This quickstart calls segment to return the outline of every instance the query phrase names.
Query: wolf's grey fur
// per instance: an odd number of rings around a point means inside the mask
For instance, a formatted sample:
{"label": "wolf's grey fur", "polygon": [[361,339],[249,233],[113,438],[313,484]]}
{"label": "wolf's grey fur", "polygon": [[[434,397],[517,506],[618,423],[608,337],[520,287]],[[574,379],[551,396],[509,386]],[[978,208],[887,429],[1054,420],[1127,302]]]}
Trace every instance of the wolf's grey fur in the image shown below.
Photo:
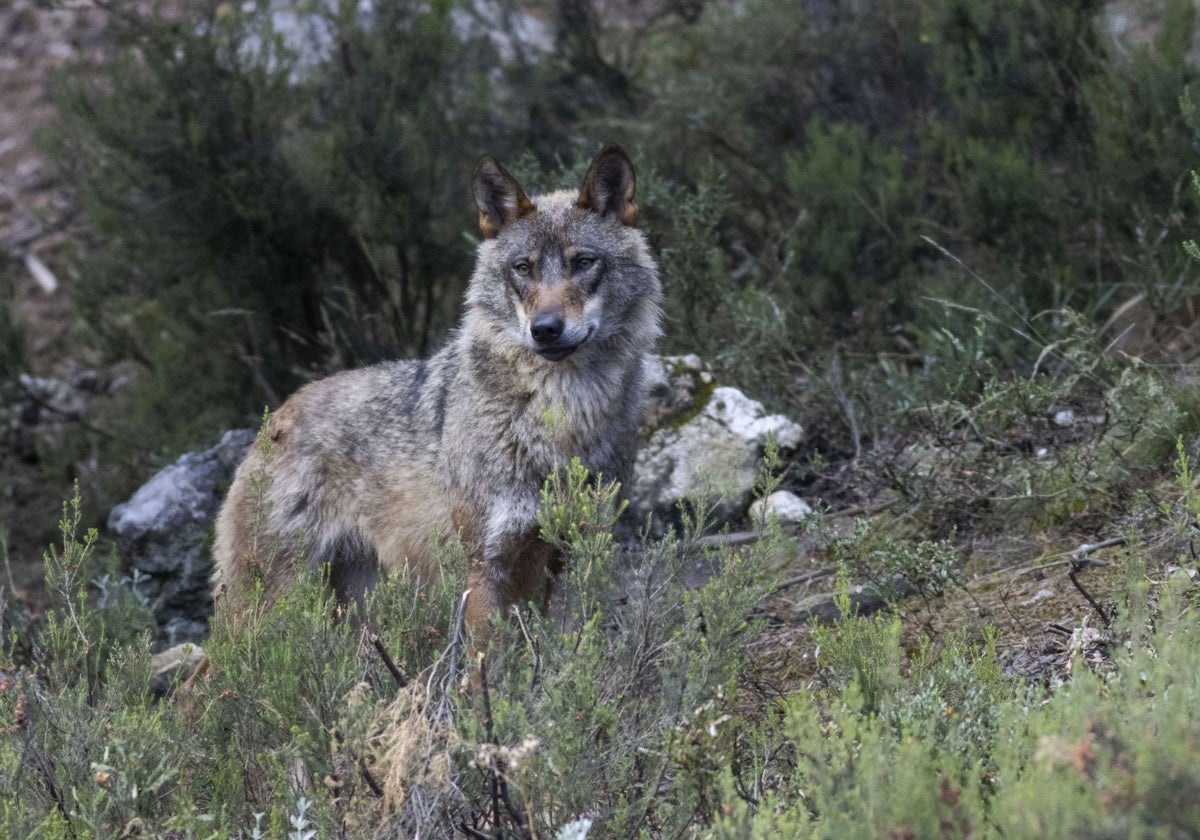
{"label": "wolf's grey fur", "polygon": [[648,359],[659,335],[660,284],[643,235],[632,227],[637,215],[633,168],[623,151],[610,145],[596,157],[579,192],[563,191],[528,198],[510,175],[488,157],[481,160],[472,183],[483,234],[461,324],[442,350],[428,360],[391,362],[332,376],[299,389],[268,421],[269,457],[256,445],[240,467],[217,522],[214,583],[219,609],[236,619],[247,586],[260,575],[271,600],[291,585],[298,551],[313,566],[329,565],[330,582],[342,600],[356,599],[376,581],[380,566],[428,578],[435,573],[434,546],[438,538],[460,536],[470,558],[468,622],[477,627],[499,608],[532,595],[560,561],[537,535],[536,510],[541,486],[548,475],[577,455],[592,472],[626,482],[632,468]]}

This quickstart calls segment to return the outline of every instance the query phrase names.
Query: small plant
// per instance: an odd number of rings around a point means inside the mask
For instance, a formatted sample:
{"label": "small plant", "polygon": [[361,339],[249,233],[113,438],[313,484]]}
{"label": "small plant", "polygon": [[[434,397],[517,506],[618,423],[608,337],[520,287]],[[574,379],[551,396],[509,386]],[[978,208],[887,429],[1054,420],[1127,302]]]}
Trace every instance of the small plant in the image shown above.
{"label": "small plant", "polygon": [[844,686],[853,683],[865,714],[877,713],[882,707],[886,696],[899,680],[901,622],[896,617],[886,615],[864,618],[856,615],[851,599],[849,577],[843,565],[839,570],[836,585],[835,604],[842,618],[834,627],[815,627],[814,634],[817,642],[818,662],[825,664],[835,683]]}

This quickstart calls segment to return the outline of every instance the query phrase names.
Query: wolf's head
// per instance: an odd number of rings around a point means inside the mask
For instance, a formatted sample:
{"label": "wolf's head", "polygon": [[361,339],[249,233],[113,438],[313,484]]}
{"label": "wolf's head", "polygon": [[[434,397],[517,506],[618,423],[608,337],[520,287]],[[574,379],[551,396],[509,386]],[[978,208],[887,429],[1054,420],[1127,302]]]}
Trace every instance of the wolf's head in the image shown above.
{"label": "wolf's head", "polygon": [[468,294],[469,317],[483,319],[493,337],[515,352],[555,363],[573,356],[624,349],[650,350],[658,336],[658,305],[661,295],[656,267],[642,234],[633,227],[637,214],[634,167],[619,146],[607,146],[593,161],[578,192],[561,191],[529,198],[511,175],[489,156],[480,160],[472,183],[483,237]]}

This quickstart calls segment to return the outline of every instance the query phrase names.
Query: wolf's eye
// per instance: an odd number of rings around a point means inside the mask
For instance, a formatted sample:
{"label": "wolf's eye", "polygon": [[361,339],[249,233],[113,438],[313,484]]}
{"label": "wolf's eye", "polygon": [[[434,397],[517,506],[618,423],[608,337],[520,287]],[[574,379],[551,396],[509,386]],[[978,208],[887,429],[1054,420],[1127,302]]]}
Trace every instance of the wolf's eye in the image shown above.
{"label": "wolf's eye", "polygon": [[576,272],[582,272],[587,270],[597,263],[597,258],[591,255],[580,255],[575,258],[574,263],[574,268]]}
{"label": "wolf's eye", "polygon": [[532,270],[532,266],[529,260],[521,259],[513,263],[513,269],[518,275],[526,276],[530,274]]}

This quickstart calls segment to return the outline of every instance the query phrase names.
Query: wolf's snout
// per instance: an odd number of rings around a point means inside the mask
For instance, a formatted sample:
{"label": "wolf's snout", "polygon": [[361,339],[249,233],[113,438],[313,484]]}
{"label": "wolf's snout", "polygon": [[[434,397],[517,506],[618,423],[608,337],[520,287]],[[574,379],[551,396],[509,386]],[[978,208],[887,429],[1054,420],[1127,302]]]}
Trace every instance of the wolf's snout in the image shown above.
{"label": "wolf's snout", "polygon": [[549,344],[557,341],[562,337],[565,327],[563,319],[558,315],[551,313],[541,313],[534,317],[530,324],[530,332],[533,339],[540,344]]}

